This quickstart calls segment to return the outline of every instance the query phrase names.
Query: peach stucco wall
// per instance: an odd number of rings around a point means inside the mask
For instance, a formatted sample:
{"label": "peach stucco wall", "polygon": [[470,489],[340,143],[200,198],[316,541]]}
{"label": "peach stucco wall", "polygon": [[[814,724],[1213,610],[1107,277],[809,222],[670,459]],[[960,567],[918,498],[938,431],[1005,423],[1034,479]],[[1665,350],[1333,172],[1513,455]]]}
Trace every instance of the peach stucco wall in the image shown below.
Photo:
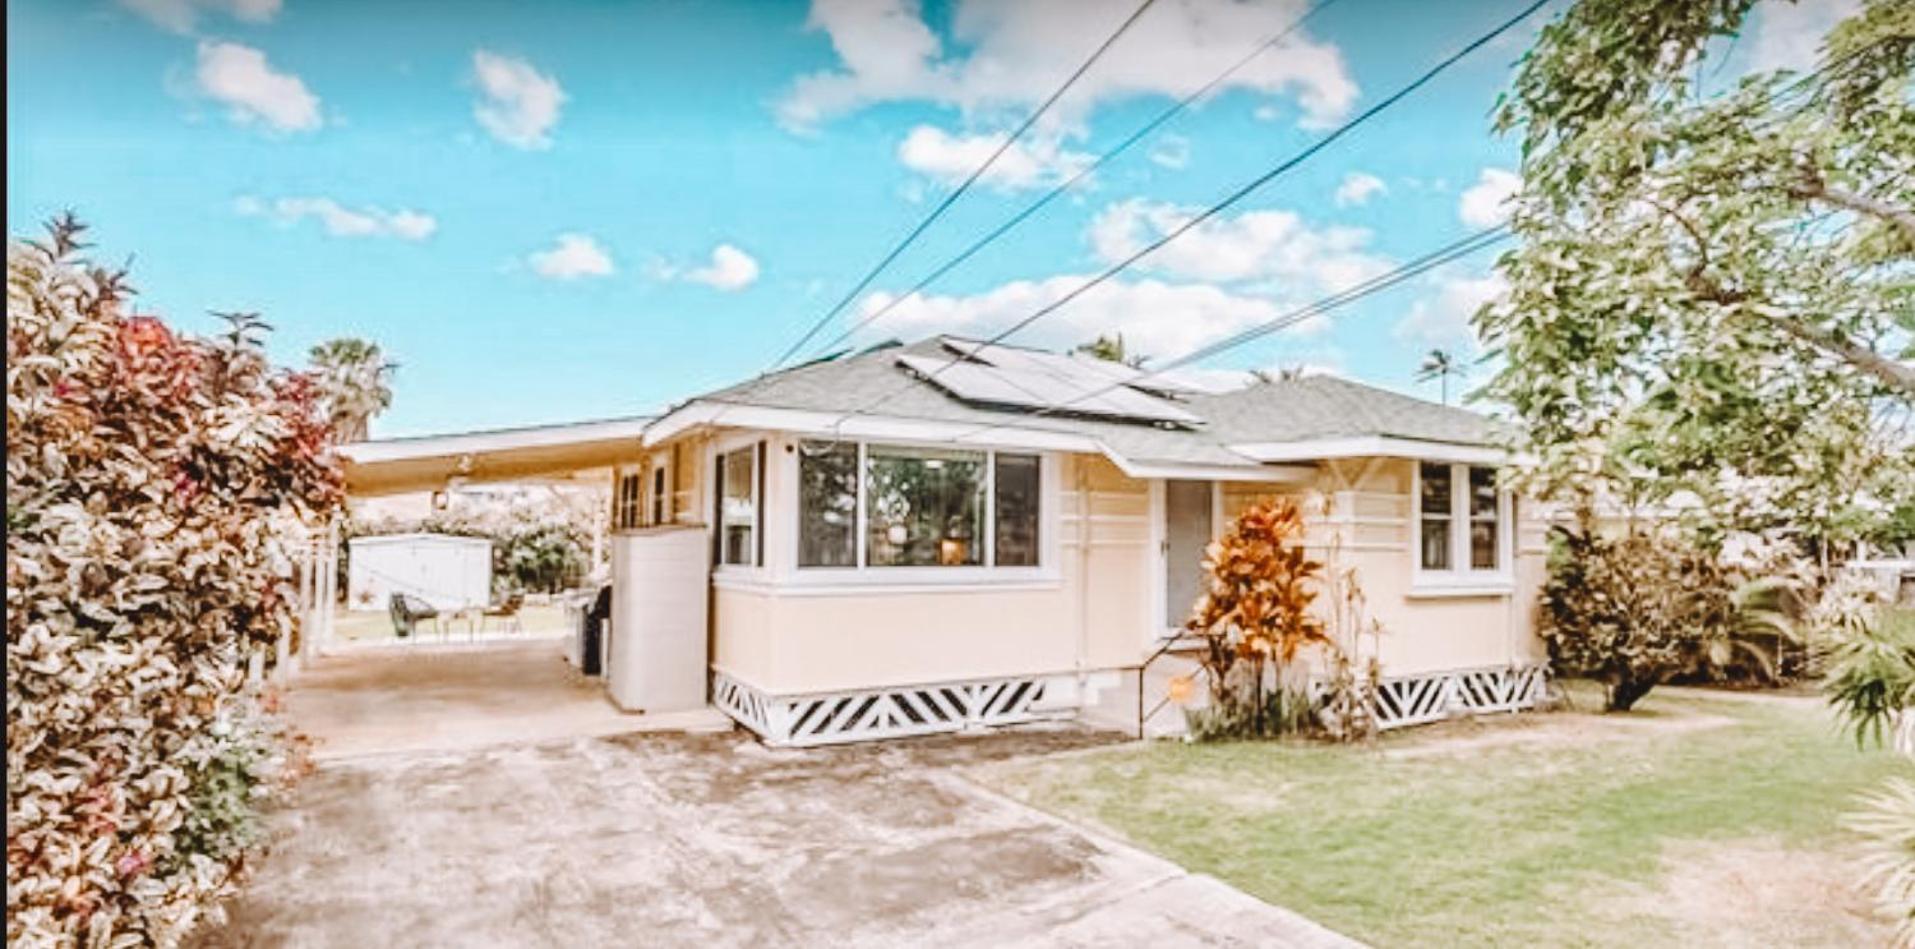
{"label": "peach stucco wall", "polygon": [[[1063,454],[1050,459],[1044,528],[1051,533],[1043,575],[1006,582],[807,585],[795,566],[795,457],[785,436],[767,434],[764,510],[766,563],[755,570],[721,570],[714,581],[711,617],[713,665],[767,692],[816,692],[1031,674],[1059,674],[1135,667],[1161,630],[1161,597],[1151,483],[1127,477],[1101,456]],[[1540,525],[1520,519],[1514,544],[1513,591],[1430,596],[1413,585],[1410,461],[1375,459],[1324,463],[1309,488],[1251,483],[1219,484],[1219,507],[1227,519],[1253,500],[1280,492],[1315,504],[1308,538],[1314,552],[1334,564],[1353,567],[1385,634],[1358,641],[1361,651],[1379,655],[1389,676],[1540,659],[1532,622],[1534,596],[1541,579]],[[736,444],[749,433],[720,433],[710,439],[680,442],[678,490],[693,513],[710,506],[703,490],[712,450]]]}

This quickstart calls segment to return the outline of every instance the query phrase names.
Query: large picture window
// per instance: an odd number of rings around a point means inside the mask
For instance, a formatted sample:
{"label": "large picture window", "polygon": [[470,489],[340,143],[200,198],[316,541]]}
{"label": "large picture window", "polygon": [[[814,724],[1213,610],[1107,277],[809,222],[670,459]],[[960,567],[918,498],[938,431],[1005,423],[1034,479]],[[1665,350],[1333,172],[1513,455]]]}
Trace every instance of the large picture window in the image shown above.
{"label": "large picture window", "polygon": [[1444,463],[1422,462],[1417,467],[1417,561],[1421,572],[1462,576],[1497,574],[1504,568],[1505,548],[1509,526],[1494,467]]}
{"label": "large picture window", "polygon": [[1036,455],[814,441],[799,444],[798,566],[843,568],[938,567],[1035,567],[1040,564],[1041,460]]}
{"label": "large picture window", "polygon": [[867,566],[959,566],[983,564],[986,455],[976,452],[871,447],[868,451],[866,470]]}
{"label": "large picture window", "polygon": [[717,469],[719,516],[719,563],[725,565],[756,566],[758,562],[757,446],[751,446],[720,455]]}

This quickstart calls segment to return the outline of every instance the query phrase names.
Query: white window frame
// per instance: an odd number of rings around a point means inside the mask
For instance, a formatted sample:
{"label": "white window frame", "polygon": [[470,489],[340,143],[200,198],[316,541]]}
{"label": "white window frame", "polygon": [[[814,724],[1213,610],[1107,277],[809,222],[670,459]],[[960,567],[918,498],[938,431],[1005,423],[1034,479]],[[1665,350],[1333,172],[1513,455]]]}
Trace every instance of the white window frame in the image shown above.
{"label": "white window frame", "polygon": [[[1491,570],[1470,568],[1469,470],[1473,467],[1495,470],[1494,466],[1431,460],[1416,460],[1411,462],[1410,519],[1411,539],[1408,554],[1412,561],[1412,595],[1487,595],[1513,593],[1514,532],[1512,495],[1508,489],[1499,487],[1497,491],[1497,566]],[[1450,470],[1450,570],[1425,569],[1422,560],[1423,513],[1422,508],[1422,469],[1424,464],[1445,464]]]}
{"label": "white window frame", "polygon": [[[782,546],[789,569],[778,579],[784,588],[835,590],[870,587],[943,589],[967,587],[1053,586],[1061,582],[1058,536],[1060,521],[1059,467],[1054,453],[1007,447],[1001,453],[1038,457],[1039,463],[1038,563],[1032,566],[996,566],[996,447],[964,445],[960,449],[985,455],[985,499],[980,511],[985,563],[973,566],[874,566],[868,563],[868,498],[867,471],[871,449],[950,451],[955,447],[947,443],[894,439],[844,439],[857,445],[856,512],[854,540],[856,567],[799,566],[802,499],[797,496],[799,452],[775,452],[785,465],[785,481],[793,486],[789,513],[780,515],[777,522],[789,533]],[[793,441],[830,439],[794,437]]]}
{"label": "white window frame", "polygon": [[[712,500],[711,517],[715,544],[713,570],[715,576],[762,577],[766,567],[764,562],[768,539],[763,534],[767,521],[762,488],[766,483],[766,472],[760,470],[761,464],[768,465],[771,454],[770,443],[762,451],[757,447],[764,439],[755,435],[728,439],[714,443],[708,460],[709,484],[713,489],[707,492]],[[720,472],[727,456],[740,451],[751,452],[752,461],[751,495],[753,506],[752,564],[730,564],[723,561],[725,540],[722,507],[724,503],[723,491],[718,489]]]}

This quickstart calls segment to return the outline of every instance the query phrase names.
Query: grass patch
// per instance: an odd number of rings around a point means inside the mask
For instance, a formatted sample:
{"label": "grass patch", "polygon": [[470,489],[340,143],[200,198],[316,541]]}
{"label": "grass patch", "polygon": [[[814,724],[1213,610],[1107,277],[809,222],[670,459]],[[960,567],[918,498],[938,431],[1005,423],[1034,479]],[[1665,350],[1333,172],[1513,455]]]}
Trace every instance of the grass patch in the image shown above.
{"label": "grass patch", "polygon": [[[1857,794],[1910,767],[1891,753],[1859,750],[1815,699],[1660,688],[1627,716],[1564,711],[1448,725],[1390,735],[1370,749],[1269,743],[1198,745],[1162,742],[1058,759],[1009,763],[980,773],[981,780],[1040,807],[1103,827],[1194,871],[1208,873],[1360,939],[1383,945],[1620,945],[1667,941],[1678,936],[1667,917],[1634,909],[1622,896],[1660,887],[1672,847],[1739,846],[1756,839],[1787,852],[1844,853],[1848,842],[1837,823]],[[1578,688],[1573,695],[1582,709],[1599,707],[1593,692]]]}

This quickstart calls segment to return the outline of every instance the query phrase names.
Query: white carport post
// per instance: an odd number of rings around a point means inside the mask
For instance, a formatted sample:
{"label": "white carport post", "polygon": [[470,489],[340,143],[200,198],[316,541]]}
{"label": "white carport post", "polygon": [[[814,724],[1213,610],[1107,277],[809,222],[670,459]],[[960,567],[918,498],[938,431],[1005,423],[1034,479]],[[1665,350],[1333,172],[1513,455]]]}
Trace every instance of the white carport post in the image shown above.
{"label": "white carport post", "polygon": [[300,657],[302,664],[324,653],[331,643],[335,624],[334,607],[337,598],[338,542],[340,533],[337,518],[329,515],[322,529],[312,531],[306,544],[305,569],[302,586],[302,597],[305,608],[302,614]]}

